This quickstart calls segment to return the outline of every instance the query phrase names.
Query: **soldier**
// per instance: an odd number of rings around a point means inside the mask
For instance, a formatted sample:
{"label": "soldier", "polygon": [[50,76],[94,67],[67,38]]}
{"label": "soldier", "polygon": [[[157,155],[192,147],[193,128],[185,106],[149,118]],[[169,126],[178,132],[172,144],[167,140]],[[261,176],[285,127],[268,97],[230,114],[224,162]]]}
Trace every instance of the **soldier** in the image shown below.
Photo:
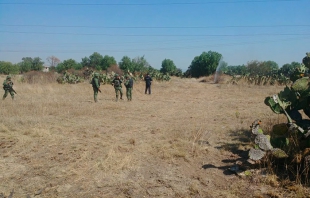
{"label": "soldier", "polygon": [[146,83],[145,94],[147,94],[147,90],[150,95],[151,93],[151,87],[152,79],[149,75],[148,72],[146,76],[144,79]]}
{"label": "soldier", "polygon": [[117,74],[115,74],[114,79],[113,79],[111,84],[112,84],[113,87],[114,85],[116,96],[116,101],[118,101],[118,96],[120,92],[120,99],[123,100],[122,95],[123,97],[122,86],[122,80],[121,80],[119,75]]}
{"label": "soldier", "polygon": [[100,87],[99,77],[99,73],[95,73],[93,78],[92,79],[91,83],[93,88],[94,94],[94,100],[95,102],[99,101],[97,99],[98,91],[101,92]]}
{"label": "soldier", "polygon": [[128,101],[131,101],[132,99],[132,94],[133,84],[133,80],[128,74],[126,77],[126,80],[124,84],[126,87],[126,96]]}
{"label": "soldier", "polygon": [[14,99],[14,93],[16,93],[13,88],[13,83],[11,79],[11,77],[9,74],[6,78],[6,80],[4,80],[3,84],[3,88],[5,92],[3,96],[3,101],[7,96],[9,92],[12,98],[13,101]]}

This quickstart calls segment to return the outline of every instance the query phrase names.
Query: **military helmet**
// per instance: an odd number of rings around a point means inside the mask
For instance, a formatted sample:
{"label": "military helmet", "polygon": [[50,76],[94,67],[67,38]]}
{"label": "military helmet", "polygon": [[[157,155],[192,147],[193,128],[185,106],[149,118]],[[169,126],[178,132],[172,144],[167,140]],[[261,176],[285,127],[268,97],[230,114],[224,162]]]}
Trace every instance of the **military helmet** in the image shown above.
{"label": "military helmet", "polygon": [[115,73],[115,77],[118,77],[120,75],[116,74]]}
{"label": "military helmet", "polygon": [[99,73],[95,73],[94,75],[95,77],[99,77]]}
{"label": "military helmet", "polygon": [[11,79],[11,76],[9,75],[5,78],[7,79]]}

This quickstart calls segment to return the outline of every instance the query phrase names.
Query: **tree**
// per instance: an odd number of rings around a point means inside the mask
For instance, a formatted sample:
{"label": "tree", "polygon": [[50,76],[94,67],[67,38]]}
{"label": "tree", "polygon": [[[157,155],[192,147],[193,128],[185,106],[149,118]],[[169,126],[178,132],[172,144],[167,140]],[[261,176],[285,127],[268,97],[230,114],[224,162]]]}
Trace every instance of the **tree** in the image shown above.
{"label": "tree", "polygon": [[60,62],[60,60],[58,58],[54,56],[51,56],[47,58],[47,60],[50,64],[50,67],[56,67]]}
{"label": "tree", "polygon": [[273,73],[273,72],[278,70],[278,64],[273,61],[263,61],[263,62],[255,60],[256,61],[251,61],[247,63],[247,67],[248,71],[251,75],[262,75],[260,76],[269,75]]}
{"label": "tree", "polygon": [[42,59],[38,57],[35,57],[32,62],[32,70],[37,71],[42,71],[44,67],[43,64],[44,66],[44,62],[40,60]]}
{"label": "tree", "polygon": [[294,71],[296,68],[297,67],[301,64],[297,62],[291,62],[293,63],[289,64],[288,63],[283,65],[279,70],[281,73],[287,77],[290,77],[293,72],[294,74]]}
{"label": "tree", "polygon": [[144,57],[144,56],[140,57],[137,57],[132,60],[132,65],[133,63],[132,71],[130,72],[146,72],[152,68],[145,58]]}
{"label": "tree", "polygon": [[71,69],[82,68],[81,64],[76,62],[76,61],[72,59],[67,59],[69,60],[64,60],[63,62],[58,64],[56,67],[56,71],[60,73],[66,70]]}
{"label": "tree", "polygon": [[114,57],[112,56],[105,55],[102,60],[101,64],[101,68],[102,70],[106,70],[108,68],[112,65],[116,65],[117,63]]}
{"label": "tree", "polygon": [[33,58],[29,57],[23,57],[22,60],[23,61],[19,63],[20,68],[21,72],[26,72],[34,70],[35,71],[42,71],[44,62],[40,60],[42,59],[38,57]]}
{"label": "tree", "polygon": [[82,62],[81,63],[82,67],[90,67],[90,58],[86,57],[84,57],[83,59],[82,57]]}
{"label": "tree", "polygon": [[246,75],[244,74],[248,73],[247,67],[244,65],[239,65],[235,66],[230,66],[224,67],[226,68],[222,71],[226,74],[231,75]]}
{"label": "tree", "polygon": [[160,71],[161,72],[165,74],[173,75],[176,72],[177,68],[173,61],[169,59],[164,59],[162,62],[162,63]]}
{"label": "tree", "polygon": [[270,61],[266,61],[263,63],[265,67],[271,70],[278,70],[279,68],[278,64],[276,62],[272,61],[268,60]]}
{"label": "tree", "polygon": [[10,74],[18,74],[20,70],[19,66],[17,64],[13,64],[10,62],[0,61],[0,73],[7,75]]}
{"label": "tree", "polygon": [[102,67],[103,60],[103,56],[97,52],[94,52],[93,54],[89,56],[89,63],[90,67],[95,68],[95,69],[100,70]]}
{"label": "tree", "polygon": [[222,55],[217,52],[207,51],[209,52],[203,52],[200,56],[196,56],[191,63],[191,64],[185,74],[186,74],[186,76],[198,77],[206,75],[210,75],[214,73],[222,56]]}
{"label": "tree", "polygon": [[183,75],[182,69],[178,68],[175,70],[173,75],[178,77],[182,77]]}
{"label": "tree", "polygon": [[31,71],[32,67],[32,58],[30,57],[23,57],[22,60],[22,62],[18,63],[20,67],[20,69],[22,73]]}
{"label": "tree", "polygon": [[121,70],[122,68],[122,70],[127,72],[128,71],[133,72],[133,64],[131,59],[127,56],[123,56],[123,58],[122,58],[120,63],[119,61],[119,66]]}

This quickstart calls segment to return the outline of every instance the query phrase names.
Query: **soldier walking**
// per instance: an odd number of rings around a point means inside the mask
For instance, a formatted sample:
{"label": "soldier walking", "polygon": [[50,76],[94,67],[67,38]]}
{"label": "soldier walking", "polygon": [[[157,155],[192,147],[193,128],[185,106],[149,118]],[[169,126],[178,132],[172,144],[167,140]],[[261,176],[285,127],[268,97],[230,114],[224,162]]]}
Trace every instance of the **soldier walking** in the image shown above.
{"label": "soldier walking", "polygon": [[147,90],[150,95],[151,93],[151,87],[152,79],[149,75],[148,72],[144,79],[146,84],[145,90],[145,94],[147,94]]}
{"label": "soldier walking", "polygon": [[126,88],[126,96],[128,101],[131,101],[132,99],[132,94],[133,84],[133,80],[128,74],[126,77],[126,80],[124,84]]}
{"label": "soldier walking", "polygon": [[3,88],[5,92],[3,96],[3,101],[7,96],[9,92],[13,101],[14,99],[14,93],[16,93],[13,88],[13,83],[11,79],[11,77],[9,74],[6,78],[6,80],[4,80],[3,84]]}
{"label": "soldier walking", "polygon": [[101,92],[100,87],[99,77],[99,73],[95,73],[93,78],[92,79],[91,83],[93,88],[94,94],[94,100],[95,102],[99,101],[97,99],[98,91]]}
{"label": "soldier walking", "polygon": [[122,80],[121,80],[119,75],[117,74],[115,74],[114,79],[113,78],[111,85],[112,83],[112,87],[113,85],[115,90],[116,96],[116,101],[118,101],[118,98],[120,92],[120,99],[123,100],[122,95],[123,97],[122,86]]}

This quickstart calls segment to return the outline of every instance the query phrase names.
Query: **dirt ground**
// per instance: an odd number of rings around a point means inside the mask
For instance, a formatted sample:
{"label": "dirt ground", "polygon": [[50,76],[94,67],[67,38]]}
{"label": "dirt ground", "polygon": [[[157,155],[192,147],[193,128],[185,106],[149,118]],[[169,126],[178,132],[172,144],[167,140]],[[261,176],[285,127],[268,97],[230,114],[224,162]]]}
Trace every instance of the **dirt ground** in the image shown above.
{"label": "dirt ground", "polygon": [[[250,176],[240,177],[229,169],[237,162],[245,161],[250,144],[250,125],[257,118],[261,119],[265,130],[269,130],[273,123],[284,121],[285,117],[274,114],[263,102],[265,97],[279,92],[283,87],[273,86],[233,85],[222,82],[215,85],[209,77],[204,83],[199,79],[186,79],[174,78],[169,82],[153,82],[151,95],[144,94],[144,82],[135,82],[132,102],[124,101],[115,102],[115,93],[112,85],[102,85],[98,103],[93,103],[93,90],[88,82],[73,85],[52,83],[36,84],[20,83],[16,76],[14,81],[17,94],[13,102],[9,96],[0,103],[0,197],[8,197],[11,192],[13,198],[34,197],[38,198],[69,197],[201,197],[207,198],[262,197],[308,197],[307,188],[298,187],[290,188],[283,186],[276,175],[265,175],[262,167]],[[0,81],[3,82],[5,76],[1,76]]]}

